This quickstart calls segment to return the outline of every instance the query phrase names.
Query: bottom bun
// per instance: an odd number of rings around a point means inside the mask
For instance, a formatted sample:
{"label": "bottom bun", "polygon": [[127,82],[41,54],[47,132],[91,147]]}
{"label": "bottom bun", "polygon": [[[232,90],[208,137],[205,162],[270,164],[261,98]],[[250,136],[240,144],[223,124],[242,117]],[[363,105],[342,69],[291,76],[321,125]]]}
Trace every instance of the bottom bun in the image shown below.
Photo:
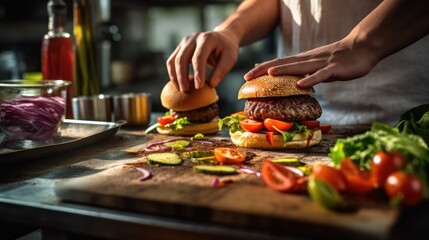
{"label": "bottom bun", "polygon": [[273,145],[269,144],[266,139],[266,135],[262,133],[255,133],[238,131],[234,133],[230,133],[231,139],[233,143],[237,146],[242,147],[262,149],[297,149],[306,148],[320,143],[322,138],[322,134],[320,130],[316,130],[310,140],[307,134],[303,133],[296,134],[292,140],[288,142],[284,142],[282,135],[273,135]]}
{"label": "bottom bun", "polygon": [[166,127],[161,127],[163,126],[157,127],[157,129],[158,133],[168,135],[192,136],[198,133],[207,134],[213,134],[219,132],[218,122],[218,118],[214,118],[212,121],[205,123],[200,123],[187,125],[185,126],[181,129],[173,129]]}

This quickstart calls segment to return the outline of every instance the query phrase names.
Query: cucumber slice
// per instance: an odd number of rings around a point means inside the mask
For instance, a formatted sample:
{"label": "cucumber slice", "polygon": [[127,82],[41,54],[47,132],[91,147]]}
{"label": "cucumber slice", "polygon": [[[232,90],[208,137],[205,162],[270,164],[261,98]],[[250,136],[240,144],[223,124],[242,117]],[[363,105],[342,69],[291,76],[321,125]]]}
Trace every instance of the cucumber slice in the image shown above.
{"label": "cucumber slice", "polygon": [[168,142],[163,143],[164,146],[171,147],[175,150],[179,150],[190,145],[190,141],[184,140],[178,140],[174,141]]}
{"label": "cucumber slice", "polygon": [[188,158],[200,158],[205,157],[214,156],[214,151],[207,150],[205,151],[195,151],[183,152],[182,155],[183,157]]}
{"label": "cucumber slice", "polygon": [[298,158],[279,158],[277,159],[273,159],[270,161],[274,162],[279,163],[283,165],[289,166],[293,166],[294,167],[302,165],[301,162],[299,162]]}
{"label": "cucumber slice", "polygon": [[147,162],[152,165],[166,165],[173,166],[182,165],[183,161],[180,157],[180,156],[175,153],[171,153],[170,152],[166,153],[158,153],[148,154],[147,157]]}
{"label": "cucumber slice", "polygon": [[218,164],[218,163],[215,158],[215,156],[209,156],[205,157],[202,157],[190,158],[191,161],[196,163],[203,164]]}
{"label": "cucumber slice", "polygon": [[238,173],[234,167],[222,165],[196,165],[198,166],[194,166],[193,168],[195,172],[204,173],[214,175],[233,175]]}

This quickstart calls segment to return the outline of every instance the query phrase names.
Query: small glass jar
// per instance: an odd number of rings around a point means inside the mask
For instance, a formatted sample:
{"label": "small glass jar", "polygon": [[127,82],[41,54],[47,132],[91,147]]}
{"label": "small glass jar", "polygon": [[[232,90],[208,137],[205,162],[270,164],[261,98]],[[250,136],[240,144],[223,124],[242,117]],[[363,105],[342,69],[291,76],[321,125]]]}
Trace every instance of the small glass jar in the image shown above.
{"label": "small glass jar", "polygon": [[1,128],[0,136],[1,146],[9,148],[30,148],[48,143],[59,136],[59,128],[65,116],[67,96],[67,87],[72,83],[62,80],[0,80],[0,130]]}

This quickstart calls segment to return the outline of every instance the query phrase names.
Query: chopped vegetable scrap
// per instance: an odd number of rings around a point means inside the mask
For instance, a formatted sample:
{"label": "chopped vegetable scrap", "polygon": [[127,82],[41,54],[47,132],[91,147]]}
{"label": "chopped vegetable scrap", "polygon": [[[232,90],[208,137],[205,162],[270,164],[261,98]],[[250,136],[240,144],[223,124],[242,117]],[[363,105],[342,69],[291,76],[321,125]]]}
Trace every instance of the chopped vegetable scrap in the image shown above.
{"label": "chopped vegetable scrap", "polygon": [[148,170],[140,167],[134,167],[134,168],[142,173],[142,176],[140,177],[139,178],[140,181],[144,181],[151,178],[152,175],[151,174]]}

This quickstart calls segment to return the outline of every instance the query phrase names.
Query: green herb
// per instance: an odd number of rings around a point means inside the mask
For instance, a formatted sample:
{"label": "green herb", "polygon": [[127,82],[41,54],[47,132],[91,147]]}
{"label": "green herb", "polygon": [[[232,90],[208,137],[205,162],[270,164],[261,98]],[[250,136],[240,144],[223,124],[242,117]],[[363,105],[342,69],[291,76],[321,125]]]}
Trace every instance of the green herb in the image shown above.
{"label": "green herb", "polygon": [[166,125],[164,126],[172,129],[174,129],[179,130],[177,129],[182,129],[184,126],[192,124],[188,121],[187,117],[183,117],[183,118],[176,119],[174,122]]}
{"label": "green herb", "polygon": [[246,118],[246,116],[241,114],[236,114],[232,116],[228,116],[224,118],[219,120],[218,124],[219,128],[221,131],[224,125],[230,128],[230,132],[233,133],[237,132],[238,131],[243,131],[243,130],[240,124],[240,120]]}
{"label": "green herb", "polygon": [[418,106],[409,110],[401,115],[399,120],[395,126],[401,132],[419,135],[423,138],[427,145],[429,145],[429,104],[425,104]]}

